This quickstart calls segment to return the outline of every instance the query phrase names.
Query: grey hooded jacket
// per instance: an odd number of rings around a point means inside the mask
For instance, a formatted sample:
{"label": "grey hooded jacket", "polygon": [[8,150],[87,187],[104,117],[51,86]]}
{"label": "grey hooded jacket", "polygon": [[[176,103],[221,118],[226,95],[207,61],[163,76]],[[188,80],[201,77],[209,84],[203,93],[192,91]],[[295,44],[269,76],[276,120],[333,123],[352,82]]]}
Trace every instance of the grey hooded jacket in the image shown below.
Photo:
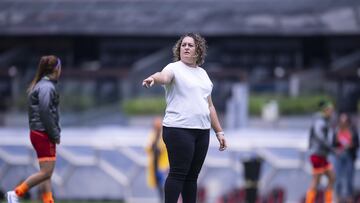
{"label": "grey hooded jacket", "polygon": [[330,153],[334,151],[331,145],[333,143],[331,142],[333,134],[333,130],[331,126],[330,127],[330,123],[329,119],[324,118],[321,114],[317,114],[314,121],[310,131],[309,145],[310,149],[310,153],[322,156],[326,156]]}
{"label": "grey hooded jacket", "polygon": [[60,134],[61,130],[59,122],[59,96],[58,92],[56,88],[56,82],[51,80],[45,76],[36,84],[29,94],[28,99],[28,111],[29,125],[31,130],[44,131],[49,135],[50,140],[55,141],[60,139]]}

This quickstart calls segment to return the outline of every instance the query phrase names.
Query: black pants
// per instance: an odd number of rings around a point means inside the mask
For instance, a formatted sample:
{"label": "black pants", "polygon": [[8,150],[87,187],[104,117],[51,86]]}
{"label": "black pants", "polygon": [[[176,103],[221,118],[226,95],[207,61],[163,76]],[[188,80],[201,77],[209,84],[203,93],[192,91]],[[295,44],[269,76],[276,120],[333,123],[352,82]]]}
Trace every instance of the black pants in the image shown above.
{"label": "black pants", "polygon": [[197,194],[197,180],[208,150],[209,142],[209,130],[177,128],[163,126],[163,137],[168,153],[170,168],[169,174],[165,183],[165,203],[176,203],[181,192],[184,203],[195,203]]}

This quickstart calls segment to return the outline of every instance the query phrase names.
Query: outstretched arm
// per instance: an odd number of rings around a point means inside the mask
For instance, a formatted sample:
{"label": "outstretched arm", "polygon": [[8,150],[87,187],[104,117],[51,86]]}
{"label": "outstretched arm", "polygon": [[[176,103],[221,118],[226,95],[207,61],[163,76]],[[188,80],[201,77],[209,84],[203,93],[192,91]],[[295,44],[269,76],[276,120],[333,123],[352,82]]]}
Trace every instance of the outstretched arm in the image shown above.
{"label": "outstretched arm", "polygon": [[160,72],[155,72],[157,73],[153,74],[144,80],[143,79],[142,85],[147,88],[151,87],[155,84],[158,84],[163,85],[168,84],[172,81],[173,77],[174,77],[172,72],[164,69]]}
{"label": "outstretched arm", "polygon": [[212,101],[211,96],[209,96],[208,99],[210,113],[211,125],[215,132],[220,145],[219,150],[221,151],[225,150],[227,146],[225,137],[217,115],[217,113]]}

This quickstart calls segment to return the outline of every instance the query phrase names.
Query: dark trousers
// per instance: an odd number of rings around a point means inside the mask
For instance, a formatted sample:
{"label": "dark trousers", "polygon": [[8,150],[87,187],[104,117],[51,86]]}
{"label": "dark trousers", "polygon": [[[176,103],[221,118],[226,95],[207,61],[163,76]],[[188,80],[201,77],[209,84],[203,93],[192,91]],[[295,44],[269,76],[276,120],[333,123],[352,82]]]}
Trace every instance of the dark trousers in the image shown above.
{"label": "dark trousers", "polygon": [[182,198],[184,203],[196,203],[197,189],[197,179],[206,156],[209,144],[209,130],[177,128],[163,126],[163,138],[167,148],[170,167],[169,173],[165,183],[165,203],[176,203],[181,192]]}

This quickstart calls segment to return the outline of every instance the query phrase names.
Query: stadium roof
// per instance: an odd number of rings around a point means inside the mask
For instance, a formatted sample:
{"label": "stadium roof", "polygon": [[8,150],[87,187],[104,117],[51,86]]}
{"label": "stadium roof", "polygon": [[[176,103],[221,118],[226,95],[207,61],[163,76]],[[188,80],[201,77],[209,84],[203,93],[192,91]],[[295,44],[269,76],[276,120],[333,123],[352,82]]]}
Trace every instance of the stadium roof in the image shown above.
{"label": "stadium roof", "polygon": [[0,35],[56,35],[60,34],[99,35],[138,35],[143,36],[160,35],[169,36],[181,34],[185,32],[198,32],[208,35],[299,35],[360,34],[360,0],[354,0],[222,0],[1,0],[0,5]]}

